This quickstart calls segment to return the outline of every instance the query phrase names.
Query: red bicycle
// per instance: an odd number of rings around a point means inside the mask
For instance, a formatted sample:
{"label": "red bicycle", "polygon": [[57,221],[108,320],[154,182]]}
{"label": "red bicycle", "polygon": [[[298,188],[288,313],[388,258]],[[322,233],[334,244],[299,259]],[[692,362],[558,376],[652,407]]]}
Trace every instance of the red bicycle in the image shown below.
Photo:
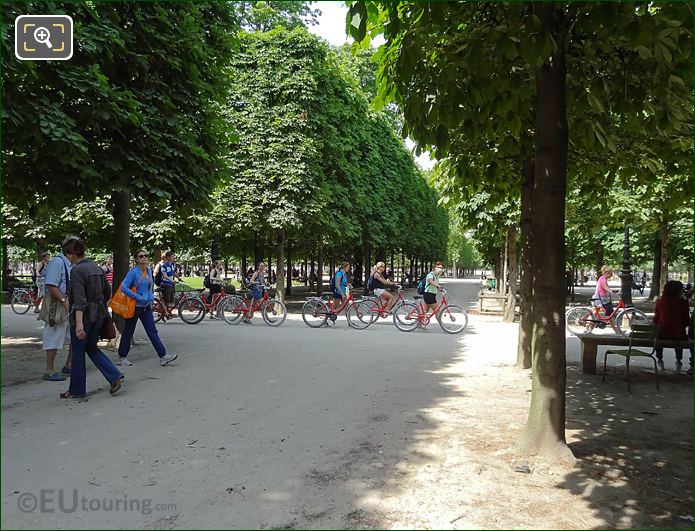
{"label": "red bicycle", "polygon": [[329,318],[333,322],[337,321],[337,316],[345,310],[348,325],[357,329],[365,329],[374,321],[370,303],[364,300],[355,300],[352,294],[353,286],[348,286],[350,294],[345,302],[337,309],[332,309],[329,305],[327,301],[319,297],[309,297],[304,304],[302,310],[302,318],[307,325],[313,328],[318,328],[327,324]]}
{"label": "red bicycle", "polygon": [[[424,329],[430,322],[432,317],[435,317],[444,331],[451,334],[455,334],[460,332],[467,326],[468,320],[467,313],[460,306],[447,304],[446,295],[446,290],[442,289],[442,298],[438,305],[428,314],[423,302],[413,302],[407,301],[396,310],[393,315],[394,323],[398,329],[405,332],[409,332],[414,330],[419,326]],[[415,299],[422,299],[422,296],[416,294]]]}
{"label": "red bicycle", "polygon": [[[596,329],[605,329],[610,324],[613,329],[623,336],[627,336],[632,330],[633,324],[649,324],[650,320],[644,312],[633,307],[627,307],[621,298],[620,302],[610,315],[606,315],[605,309],[601,306],[596,305],[591,307],[574,307],[569,309],[566,313],[566,324],[567,328],[572,334],[591,333]],[[601,300],[592,298],[598,304]]]}
{"label": "red bicycle", "polygon": [[211,296],[210,301],[206,301],[204,293],[204,289],[195,291],[193,295],[189,297],[186,296],[186,292],[182,292],[181,300],[178,305],[178,314],[181,319],[188,324],[198,324],[204,319],[206,312],[212,315],[215,310],[219,317],[221,314],[221,308],[226,300],[234,296],[228,295],[225,290],[229,286],[223,285],[222,291]]}
{"label": "red bicycle", "polygon": [[252,299],[247,291],[242,294],[232,295],[228,296],[219,306],[219,315],[229,324],[238,324],[243,320],[250,322],[255,312],[260,311],[263,319],[267,325],[274,327],[280,326],[285,321],[287,314],[287,310],[284,303],[276,299],[271,299],[268,294],[268,286],[260,286],[263,290],[263,296],[259,299]]}
{"label": "red bicycle", "polygon": [[[387,304],[385,300],[377,296],[366,296],[363,300],[370,304],[370,310],[372,313],[372,320],[373,322],[380,318],[387,318],[389,315],[389,311],[387,311]],[[390,312],[394,312],[401,306],[407,302],[402,296],[403,288],[399,284],[398,289],[398,295],[394,304]]]}
{"label": "red bicycle", "polygon": [[11,304],[12,310],[17,314],[22,315],[27,313],[33,305],[37,313],[38,309],[43,297],[40,297],[34,294],[34,290],[30,288],[15,288],[12,295]]}

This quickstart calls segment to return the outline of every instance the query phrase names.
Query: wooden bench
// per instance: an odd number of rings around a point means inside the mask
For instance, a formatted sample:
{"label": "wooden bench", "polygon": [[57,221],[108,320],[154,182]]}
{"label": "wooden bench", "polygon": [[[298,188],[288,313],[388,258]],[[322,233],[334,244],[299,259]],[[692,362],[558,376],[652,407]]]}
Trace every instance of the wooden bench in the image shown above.
{"label": "wooden bench", "polygon": [[[598,346],[601,345],[629,347],[629,337],[613,335],[576,334],[580,341],[580,349],[582,360],[582,372],[589,374],[596,374]],[[676,340],[659,339],[655,342],[657,347],[670,348],[679,348],[688,349],[693,347],[693,342],[689,340],[680,341]],[[634,339],[633,346],[651,348],[653,343],[648,340]]]}
{"label": "wooden bench", "polygon": [[494,291],[482,290],[479,293],[479,310],[482,315],[483,312],[496,313],[503,313],[506,305],[507,296]]}

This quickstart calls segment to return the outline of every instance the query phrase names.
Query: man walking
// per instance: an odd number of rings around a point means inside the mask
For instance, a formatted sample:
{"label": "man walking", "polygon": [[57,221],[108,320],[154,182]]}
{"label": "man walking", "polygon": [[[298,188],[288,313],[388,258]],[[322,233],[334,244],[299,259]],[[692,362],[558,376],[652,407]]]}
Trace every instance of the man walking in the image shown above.
{"label": "man walking", "polygon": [[69,273],[72,265],[65,253],[69,251],[73,242],[79,239],[75,237],[69,237],[62,243],[61,254],[53,258],[46,267],[45,278],[46,289],[40,318],[45,321],[43,332],[43,348],[46,352],[47,358],[46,372],[42,378],[47,381],[65,381],[64,374],[70,375],[72,355],[70,350],[61,374],[55,371],[54,364],[58,350],[63,348],[67,336],[69,305],[67,295],[69,284]]}

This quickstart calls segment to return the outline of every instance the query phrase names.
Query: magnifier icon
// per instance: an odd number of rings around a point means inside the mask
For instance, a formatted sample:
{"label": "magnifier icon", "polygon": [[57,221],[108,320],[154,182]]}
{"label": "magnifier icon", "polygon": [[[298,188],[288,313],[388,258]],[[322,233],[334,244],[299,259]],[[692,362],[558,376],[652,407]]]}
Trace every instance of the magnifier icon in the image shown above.
{"label": "magnifier icon", "polygon": [[49,30],[44,27],[38,27],[34,32],[34,37],[37,42],[44,44],[50,49],[52,48],[52,44],[50,42],[50,34]]}

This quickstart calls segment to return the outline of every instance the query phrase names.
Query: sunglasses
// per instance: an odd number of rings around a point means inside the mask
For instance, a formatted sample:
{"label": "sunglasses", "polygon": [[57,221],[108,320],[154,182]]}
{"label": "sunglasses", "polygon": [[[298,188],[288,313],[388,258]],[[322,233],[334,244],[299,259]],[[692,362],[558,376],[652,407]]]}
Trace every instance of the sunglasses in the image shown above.
{"label": "sunglasses", "polygon": [[139,259],[146,258],[149,256],[146,254],[141,254],[136,257]]}

